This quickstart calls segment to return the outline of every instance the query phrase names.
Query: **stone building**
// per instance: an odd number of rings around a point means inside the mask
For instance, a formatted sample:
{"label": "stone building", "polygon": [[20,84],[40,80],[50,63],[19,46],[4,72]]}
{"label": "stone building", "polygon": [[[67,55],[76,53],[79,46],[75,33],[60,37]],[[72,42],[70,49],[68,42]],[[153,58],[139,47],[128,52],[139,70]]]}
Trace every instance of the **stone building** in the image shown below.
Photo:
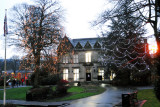
{"label": "stone building", "polygon": [[101,49],[101,43],[99,42],[99,38],[91,38],[75,39],[71,39],[66,36],[65,36],[60,43],[60,44],[58,47],[58,54],[59,60],[58,67],[58,71],[60,71],[62,78],[71,82],[78,81],[100,81],[98,80],[104,81],[104,67],[100,65],[100,64],[98,61]]}

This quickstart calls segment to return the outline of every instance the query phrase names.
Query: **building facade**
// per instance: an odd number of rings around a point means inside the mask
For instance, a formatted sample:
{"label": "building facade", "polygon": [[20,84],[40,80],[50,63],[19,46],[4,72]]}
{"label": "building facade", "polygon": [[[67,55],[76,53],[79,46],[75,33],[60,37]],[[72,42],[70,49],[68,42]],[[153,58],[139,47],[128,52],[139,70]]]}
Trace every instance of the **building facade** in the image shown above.
{"label": "building facade", "polygon": [[60,71],[62,78],[71,82],[82,81],[103,81],[105,80],[104,75],[104,66],[101,66],[101,65],[98,60],[101,50],[101,43],[100,43],[98,38],[94,38],[76,39],[69,39],[69,38],[65,36],[60,43],[60,44],[58,47],[58,56],[60,60],[59,61],[58,67],[58,71]]}

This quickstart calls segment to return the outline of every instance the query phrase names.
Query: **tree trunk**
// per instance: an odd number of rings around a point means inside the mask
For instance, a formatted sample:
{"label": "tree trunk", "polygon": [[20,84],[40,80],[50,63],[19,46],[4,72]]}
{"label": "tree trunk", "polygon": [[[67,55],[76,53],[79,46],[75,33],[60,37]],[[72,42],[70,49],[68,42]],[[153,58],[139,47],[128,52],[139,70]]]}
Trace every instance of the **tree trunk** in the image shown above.
{"label": "tree trunk", "polygon": [[35,67],[34,72],[35,72],[34,85],[33,87],[35,88],[39,87],[39,78],[40,64],[40,51],[36,53],[34,57],[36,58],[34,58],[35,60]]}

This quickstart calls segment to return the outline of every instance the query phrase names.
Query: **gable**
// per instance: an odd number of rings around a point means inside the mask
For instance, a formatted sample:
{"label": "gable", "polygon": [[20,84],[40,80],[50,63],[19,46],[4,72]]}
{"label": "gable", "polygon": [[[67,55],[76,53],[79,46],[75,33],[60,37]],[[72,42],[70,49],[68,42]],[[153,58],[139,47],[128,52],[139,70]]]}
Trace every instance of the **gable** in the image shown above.
{"label": "gable", "polygon": [[57,49],[57,52],[63,54],[64,52],[64,54],[68,52],[71,52],[73,49],[74,48],[72,44],[68,38],[68,37],[65,36],[60,42],[60,43]]}
{"label": "gable", "polygon": [[79,41],[75,47],[77,49],[82,49],[83,48],[81,44],[80,43]]}
{"label": "gable", "polygon": [[91,49],[92,48],[91,44],[87,41],[84,47],[86,49]]}
{"label": "gable", "polygon": [[94,44],[94,48],[96,49],[97,48],[101,48],[101,46],[98,41]]}

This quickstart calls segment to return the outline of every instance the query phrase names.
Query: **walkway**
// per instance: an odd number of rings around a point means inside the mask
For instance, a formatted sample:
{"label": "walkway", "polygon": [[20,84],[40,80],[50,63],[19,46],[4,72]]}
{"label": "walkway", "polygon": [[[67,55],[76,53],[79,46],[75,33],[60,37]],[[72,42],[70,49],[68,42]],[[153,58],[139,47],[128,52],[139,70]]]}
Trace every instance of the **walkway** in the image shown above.
{"label": "walkway", "polygon": [[105,86],[107,89],[104,93],[97,95],[81,99],[73,101],[70,102],[70,106],[68,107],[112,107],[119,103],[120,101],[121,103],[121,94],[123,93],[127,93],[133,91],[129,88],[115,87],[113,86],[107,85]]}
{"label": "walkway", "polygon": [[[16,87],[18,86],[14,86],[14,88],[25,87],[32,87],[30,86],[23,85],[23,87],[21,84],[20,86]],[[8,87],[5,88],[7,89],[11,89],[13,87],[10,86]],[[2,89],[0,89],[0,90],[4,90]]]}
{"label": "walkway", "polygon": [[[31,106],[35,106],[36,104],[37,107],[41,106],[44,107],[42,106],[46,107],[44,106],[48,107],[46,106],[59,107],[63,107],[69,105],[70,101],[56,102],[43,102],[31,101],[17,100],[7,100],[6,103],[20,105],[28,106],[27,105]],[[0,104],[3,104],[3,100],[0,100]]]}

